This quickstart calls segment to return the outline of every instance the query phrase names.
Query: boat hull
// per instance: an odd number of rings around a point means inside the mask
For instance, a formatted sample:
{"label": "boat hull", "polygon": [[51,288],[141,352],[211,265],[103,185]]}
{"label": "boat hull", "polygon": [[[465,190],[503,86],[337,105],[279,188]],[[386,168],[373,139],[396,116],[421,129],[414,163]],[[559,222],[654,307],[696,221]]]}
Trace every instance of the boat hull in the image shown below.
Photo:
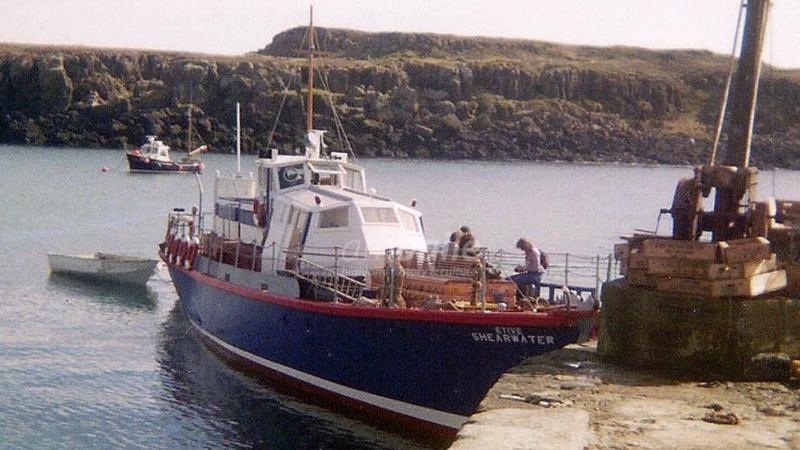
{"label": "boat hull", "polygon": [[573,323],[569,324],[561,317],[522,313],[495,313],[489,314],[359,307],[293,299],[245,288],[193,271],[171,265],[169,269],[185,313],[197,330],[218,348],[265,374],[324,396],[336,404],[376,413],[395,422],[414,423],[442,435],[453,435],[476,409],[488,390],[501,375],[526,357],[558,349],[577,340],[580,329]]}
{"label": "boat hull", "polygon": [[74,255],[48,254],[49,265],[52,272],[95,278],[99,280],[133,284],[145,284],[153,273],[158,261],[150,259],[125,257],[112,257],[98,258],[94,255]]}
{"label": "boat hull", "polygon": [[126,154],[129,165],[130,171],[151,172],[176,173],[200,173],[203,167],[201,163],[196,161],[188,162],[178,162],[170,161],[168,162],[152,160],[144,156],[131,153]]}

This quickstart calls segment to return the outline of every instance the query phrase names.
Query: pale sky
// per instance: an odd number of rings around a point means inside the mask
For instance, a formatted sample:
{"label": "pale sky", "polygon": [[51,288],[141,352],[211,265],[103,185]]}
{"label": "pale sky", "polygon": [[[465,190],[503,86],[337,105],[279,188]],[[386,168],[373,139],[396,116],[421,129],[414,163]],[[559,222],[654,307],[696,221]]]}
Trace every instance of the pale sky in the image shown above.
{"label": "pale sky", "polygon": [[[424,0],[314,0],[315,25],[373,31],[408,31],[519,38],[588,45],[626,45],[653,48],[700,48],[726,54],[730,53],[740,0],[473,0],[447,1]],[[277,32],[307,23],[309,1],[302,0],[0,0],[0,42],[83,45],[88,46],[161,49],[223,54],[240,54],[262,48]],[[767,62],[782,67],[800,68],[800,0],[774,0],[764,57]]]}

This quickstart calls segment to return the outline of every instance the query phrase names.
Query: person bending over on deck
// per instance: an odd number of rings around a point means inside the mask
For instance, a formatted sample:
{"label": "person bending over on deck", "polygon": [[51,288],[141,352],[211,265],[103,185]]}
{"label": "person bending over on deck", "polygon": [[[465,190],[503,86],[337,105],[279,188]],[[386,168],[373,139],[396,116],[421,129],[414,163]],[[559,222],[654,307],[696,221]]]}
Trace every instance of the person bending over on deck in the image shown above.
{"label": "person bending over on deck", "polygon": [[528,240],[521,237],[516,244],[516,248],[522,250],[525,254],[525,265],[518,265],[515,269],[516,274],[509,277],[518,287],[520,291],[527,294],[527,287],[533,285],[534,287],[534,295],[538,296],[540,283],[544,268],[541,262],[542,256],[541,251]]}
{"label": "person bending over on deck", "polygon": [[455,257],[458,253],[458,243],[461,236],[459,232],[453,232],[450,236],[449,241],[446,246],[444,252],[446,257]]}

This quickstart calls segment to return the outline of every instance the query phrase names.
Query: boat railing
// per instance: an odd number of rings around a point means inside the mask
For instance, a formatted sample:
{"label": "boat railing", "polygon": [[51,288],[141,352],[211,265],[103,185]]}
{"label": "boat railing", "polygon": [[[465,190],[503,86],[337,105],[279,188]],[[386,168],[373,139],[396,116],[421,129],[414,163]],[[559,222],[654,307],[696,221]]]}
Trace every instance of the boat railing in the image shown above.
{"label": "boat railing", "polygon": [[291,267],[295,261],[301,258],[307,262],[312,262],[316,265],[325,269],[356,278],[365,278],[368,273],[367,263],[365,260],[369,257],[368,253],[351,249],[346,247],[332,246],[334,247],[320,246],[305,246],[300,249],[280,249]]}
{"label": "boat railing", "polygon": [[201,253],[212,261],[258,272],[274,273],[278,270],[294,271],[300,262],[305,264],[304,271],[311,277],[329,273],[337,273],[348,277],[365,278],[368,273],[365,263],[354,266],[346,263],[347,261],[367,259],[367,254],[347,250],[339,247],[308,247],[301,249],[287,249],[274,243],[264,246],[260,245],[256,242],[249,243],[233,239],[226,239],[212,232],[203,235],[201,242]]}
{"label": "boat railing", "polygon": [[[306,246],[301,249],[286,249],[273,243],[263,246],[254,240],[248,243],[237,239],[226,239],[213,231],[205,232],[194,224],[208,224],[207,220],[200,221],[199,215],[177,210],[169,215],[169,234],[186,238],[200,237],[200,253],[214,261],[257,272],[266,271],[274,274],[276,270],[296,270],[298,261],[302,260],[308,277],[324,276],[334,273],[353,279],[369,281],[371,277],[384,275],[370,273],[370,263],[363,261],[371,257],[367,252],[345,247],[316,247]],[[493,278],[505,278],[514,273],[514,268],[525,263],[522,252],[501,250],[492,251],[485,248],[475,248],[472,255],[449,255],[440,248],[433,247],[429,252],[398,250],[398,260],[406,274],[412,275],[478,279],[482,276]],[[569,291],[582,296],[591,296],[599,300],[600,286],[618,273],[618,263],[611,254],[606,256],[548,252],[549,265],[540,284],[540,295],[552,302]]]}
{"label": "boat railing", "polygon": [[262,266],[262,255],[265,248],[259,245],[254,242],[250,243],[243,242],[239,240],[227,240],[213,233],[207,233],[201,242],[202,254],[208,257],[211,261],[257,272],[261,272],[264,268]]}
{"label": "boat railing", "polygon": [[474,278],[479,275],[482,264],[479,255],[449,255],[438,252],[425,252],[402,249],[391,249],[391,252],[387,251],[386,258],[395,258],[406,274],[422,276],[436,276],[460,278]]}
{"label": "boat railing", "polygon": [[294,269],[289,271],[296,278],[305,281],[318,288],[321,288],[332,293],[334,298],[334,303],[344,299],[353,303],[361,301],[362,293],[366,288],[366,284],[339,272],[336,266],[332,269],[317,264],[302,257],[298,257]]}
{"label": "boat railing", "polygon": [[[587,294],[599,299],[601,285],[612,278],[618,272],[617,263],[611,254],[605,255],[583,255],[571,253],[561,253],[547,252],[548,264],[539,287],[547,291],[546,297],[551,301],[555,299],[556,295],[566,287],[580,295]],[[486,260],[489,265],[505,275],[512,275],[517,266],[524,265],[525,261],[524,254],[518,251],[514,252],[503,250],[485,251]]]}

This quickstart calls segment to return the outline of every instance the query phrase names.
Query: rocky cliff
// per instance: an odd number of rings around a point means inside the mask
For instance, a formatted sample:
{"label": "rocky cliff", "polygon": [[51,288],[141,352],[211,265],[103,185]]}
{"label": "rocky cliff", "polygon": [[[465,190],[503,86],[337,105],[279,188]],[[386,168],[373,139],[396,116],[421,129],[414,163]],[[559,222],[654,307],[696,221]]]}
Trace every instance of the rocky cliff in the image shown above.
{"label": "rocky cliff", "polygon": [[[357,155],[397,157],[646,162],[651,163],[701,163],[707,156],[727,67],[727,57],[699,51],[654,51],[625,47],[597,48],[518,40],[474,38],[429,34],[371,33],[332,29],[317,29],[321,57],[314,85],[320,88],[314,107],[317,127],[330,130],[329,143],[334,150],[345,142],[331,119],[330,107],[333,103]],[[175,148],[187,148],[187,121],[192,118],[193,142],[206,142],[215,152],[233,149],[234,103],[242,103],[244,148],[252,154],[270,144],[289,152],[300,145],[305,113],[303,54],[299,51],[306,29],[296,28],[278,34],[269,45],[257,53],[236,57],[127,50],[17,46],[0,46],[0,142],[46,145],[120,147],[141,143],[145,134],[158,134]],[[756,164],[800,168],[800,72],[767,69],[761,86],[753,156]],[[285,105],[273,131],[280,103]]]}

